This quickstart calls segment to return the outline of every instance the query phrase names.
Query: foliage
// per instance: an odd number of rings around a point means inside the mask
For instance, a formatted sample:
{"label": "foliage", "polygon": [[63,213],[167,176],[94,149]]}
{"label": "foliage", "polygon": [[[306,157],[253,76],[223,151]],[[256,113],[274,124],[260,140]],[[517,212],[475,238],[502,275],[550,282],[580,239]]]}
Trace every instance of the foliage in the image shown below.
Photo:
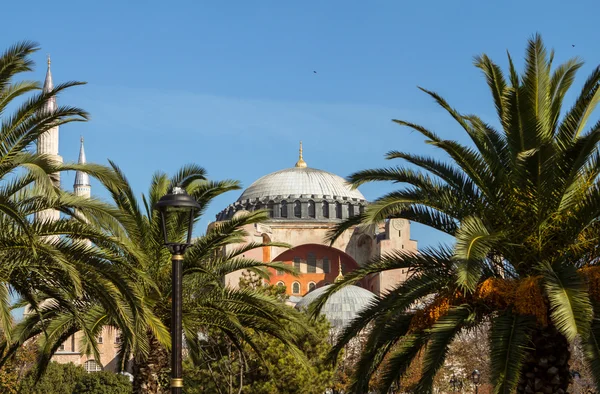
{"label": "foliage", "polygon": [[50,362],[47,369],[41,379],[36,382],[36,376],[31,373],[26,376],[19,387],[19,393],[36,394],[64,394],[75,393],[74,389],[76,385],[87,373],[83,367],[74,365],[73,363],[62,364],[54,362]]}
{"label": "foliage", "polygon": [[14,357],[1,368],[0,369],[0,393],[11,394],[17,394],[18,392],[19,383],[24,377],[35,365],[37,354],[37,345],[33,342],[28,342],[18,349]]}
{"label": "foliage", "polygon": [[[77,331],[84,333],[84,352],[99,357],[95,339],[98,329],[93,319],[88,319],[88,315],[104,316],[125,332],[130,332],[145,317],[145,308],[136,286],[145,281],[142,273],[130,267],[125,267],[118,239],[112,238],[93,224],[99,220],[116,223],[119,212],[103,202],[76,196],[61,189],[54,174],[67,170],[85,171],[107,183],[114,184],[116,179],[110,169],[96,165],[60,164],[53,156],[32,154],[31,149],[40,136],[57,126],[76,121],[85,121],[89,115],[83,110],[75,107],[55,105],[57,94],[83,83],[69,82],[43,89],[38,82],[17,79],[22,73],[32,71],[33,63],[30,56],[39,49],[33,42],[22,42],[6,50],[0,57],[0,256],[0,326],[2,333],[0,340],[1,365],[9,361],[23,344],[35,337],[39,346],[37,368],[37,374],[43,372],[53,354],[64,340]],[[14,326],[11,309],[27,306],[25,318]],[[61,216],[58,220],[46,219],[41,214],[49,211],[59,212]]]}
{"label": "foliage", "polygon": [[[125,175],[117,165],[110,162],[118,182],[102,182],[108,191],[119,214],[119,224],[110,219],[97,218],[95,224],[113,239],[118,240],[120,253],[132,271],[144,273],[145,280],[139,287],[149,311],[144,325],[138,325],[135,331],[123,332],[119,355],[120,366],[133,355],[134,392],[154,393],[165,389],[161,377],[168,373],[170,338],[168,330],[171,316],[171,255],[165,246],[162,231],[164,223],[170,241],[185,242],[190,217],[186,214],[176,213],[167,217],[165,224],[160,214],[152,207],[177,184],[199,203],[201,209],[194,213],[193,222],[199,222],[206,208],[215,197],[229,191],[239,189],[238,182],[229,180],[219,181],[207,181],[205,169],[193,164],[186,165],[171,177],[161,172],[155,172],[147,194],[137,199]],[[228,287],[224,279],[228,274],[245,269],[261,277],[268,276],[267,266],[290,271],[288,266],[257,261],[245,257],[245,252],[262,247],[262,243],[244,243],[250,228],[268,218],[265,211],[259,211],[243,215],[237,215],[233,219],[212,225],[205,234],[195,239],[186,251],[183,263],[183,326],[189,353],[194,363],[200,365],[204,362],[199,347],[198,333],[215,330],[230,338],[234,347],[239,350],[244,346],[256,347],[248,333],[250,329],[262,334],[273,336],[286,343],[291,351],[301,357],[291,328],[299,326],[299,318],[274,298],[251,288],[239,289]],[[105,317],[99,312],[88,317],[98,325],[116,324],[114,320]]]}
{"label": "foliage", "polygon": [[77,383],[74,389],[74,393],[81,394],[128,394],[132,393],[132,385],[126,376],[109,372],[97,372],[93,373],[89,373],[83,376]]}
{"label": "foliage", "polygon": [[28,374],[18,387],[18,393],[37,394],[124,394],[131,393],[131,384],[128,378],[124,376],[110,372],[101,372],[87,373],[83,367],[68,363],[63,364],[54,362],[51,362],[42,378],[36,382],[36,378],[34,374]]}
{"label": "foliage", "polygon": [[[206,363],[197,367],[188,362],[185,369],[187,393],[202,393],[206,392],[223,393],[273,394],[277,393],[288,394],[298,393],[315,394],[322,394],[327,387],[331,387],[334,371],[333,366],[325,361],[330,346],[327,341],[329,337],[329,323],[322,317],[313,322],[305,314],[293,311],[289,306],[290,313],[298,314],[300,324],[311,329],[294,331],[300,351],[306,356],[307,364],[290,352],[286,344],[280,340],[251,331],[248,334],[256,348],[246,346],[239,352],[233,347],[231,342],[222,336],[207,334],[201,344]],[[240,281],[240,288],[252,287],[264,293],[280,297],[285,294],[285,287],[269,285],[263,285],[261,279],[251,275],[244,275]]]}
{"label": "foliage", "polygon": [[377,181],[391,182],[405,186],[376,200],[361,215],[348,219],[330,232],[331,241],[355,225],[369,225],[393,218],[415,221],[454,237],[456,243],[451,247],[441,246],[416,253],[392,252],[347,275],[318,300],[313,312],[317,312],[332,293],[367,276],[394,269],[409,269],[410,277],[372,304],[341,336],[329,357],[333,360],[349,341],[366,328],[370,329],[364,351],[353,375],[350,393],[361,393],[369,390],[368,383],[373,374],[380,373],[378,389],[385,393],[417,358],[422,358],[420,378],[414,391],[425,393],[431,392],[435,374],[442,368],[450,345],[459,333],[492,321],[490,372],[494,392],[565,392],[570,381],[568,341],[581,337],[586,356],[596,384],[600,388],[600,325],[594,309],[598,307],[598,245],[600,205],[600,154],[598,150],[600,123],[588,124],[600,99],[600,66],[594,69],[570,109],[564,109],[564,100],[582,63],[575,58],[553,69],[554,52],[548,52],[537,34],[528,42],[524,73],[518,74],[509,54],[508,76],[486,55],[475,57],[475,66],[482,70],[491,92],[498,118],[498,128],[475,115],[459,113],[435,92],[421,89],[448,113],[470,140],[469,145],[445,139],[423,126],[401,120],[393,121],[423,135],[427,142],[446,156],[441,159],[394,151],[389,152],[386,158],[405,161],[408,165],[360,171],[349,177],[354,186]]}

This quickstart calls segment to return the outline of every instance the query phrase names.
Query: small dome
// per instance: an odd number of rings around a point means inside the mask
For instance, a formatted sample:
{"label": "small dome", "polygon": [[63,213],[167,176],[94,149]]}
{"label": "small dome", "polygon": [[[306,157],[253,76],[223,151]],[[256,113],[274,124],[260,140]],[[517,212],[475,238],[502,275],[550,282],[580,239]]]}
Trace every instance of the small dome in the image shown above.
{"label": "small dome", "polygon": [[344,198],[365,201],[365,198],[359,190],[355,189],[351,189],[350,185],[341,177],[325,171],[307,167],[294,167],[275,172],[262,177],[250,185],[242,194],[237,201],[253,200],[258,199],[262,200],[270,198],[287,198],[291,196],[309,195],[318,198],[326,197],[340,199]]}
{"label": "small dome", "polygon": [[[364,308],[375,298],[375,294],[361,287],[352,285],[344,287],[338,291],[332,294],[323,307],[321,312],[327,319],[335,329],[342,329],[348,325],[357,315]],[[326,285],[315,290],[305,295],[294,307],[298,309],[306,309],[314,301],[324,293],[332,285]]]}

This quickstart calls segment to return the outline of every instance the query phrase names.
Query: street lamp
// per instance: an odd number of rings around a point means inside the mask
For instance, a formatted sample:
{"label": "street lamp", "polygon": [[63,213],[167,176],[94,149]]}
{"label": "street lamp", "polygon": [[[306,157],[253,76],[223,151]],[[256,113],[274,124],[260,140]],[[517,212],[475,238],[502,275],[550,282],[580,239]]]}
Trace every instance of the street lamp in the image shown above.
{"label": "street lamp", "polygon": [[471,378],[475,386],[475,394],[478,394],[478,386],[480,382],[480,372],[476,369],[472,372],[471,377]]}
{"label": "street lamp", "polygon": [[[169,193],[164,196],[155,204],[154,208],[160,212],[164,241],[164,245],[168,247],[172,255],[172,303],[171,326],[172,357],[171,358],[171,393],[176,394],[181,394],[183,386],[182,371],[182,265],[183,255],[187,247],[191,246],[191,241],[195,211],[201,208],[195,199],[188,195],[183,188],[176,186]],[[176,233],[167,231],[167,225],[171,217],[175,215],[180,217],[185,214],[189,215],[189,219],[186,238],[186,242],[182,243],[176,238]]]}

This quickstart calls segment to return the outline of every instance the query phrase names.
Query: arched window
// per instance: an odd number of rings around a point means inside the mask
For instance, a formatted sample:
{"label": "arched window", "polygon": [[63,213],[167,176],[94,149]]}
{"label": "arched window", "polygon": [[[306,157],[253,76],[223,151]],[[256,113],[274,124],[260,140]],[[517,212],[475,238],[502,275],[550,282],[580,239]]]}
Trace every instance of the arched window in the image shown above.
{"label": "arched window", "polygon": [[308,285],[308,292],[309,292],[313,291],[316,287],[316,284],[314,282],[310,282]]}
{"label": "arched window", "polygon": [[276,286],[285,287],[285,283],[282,281],[278,281],[277,284],[278,285]]}
{"label": "arched window", "polygon": [[316,267],[317,263],[315,254],[311,252],[310,251],[307,255],[307,273],[316,273]]}
{"label": "arched window", "polygon": [[255,210],[259,210],[263,209],[263,205],[259,202],[255,205]]}
{"label": "arched window", "polygon": [[328,257],[326,256],[324,257],[323,258],[323,273],[327,274],[330,273],[330,261]]}
{"label": "arched window", "polygon": [[300,201],[296,200],[294,203],[294,216],[297,218],[301,218],[301,205]]}
{"label": "arched window", "polygon": [[285,200],[281,202],[280,216],[283,218],[287,218],[288,212],[287,207],[287,203]]}
{"label": "arched window", "polygon": [[309,200],[308,203],[308,215],[310,218],[314,218],[316,217],[315,206],[315,202],[311,200]]}
{"label": "arched window", "polygon": [[271,219],[274,215],[274,211],[273,213],[274,207],[274,200],[273,202],[272,200],[267,203],[267,208],[269,212],[269,217],[271,217]]}
{"label": "arched window", "polygon": [[231,206],[228,210],[227,214],[227,218],[230,219],[231,219],[234,213],[234,208],[232,207]]}
{"label": "arched window", "polygon": [[337,220],[342,218],[342,205],[338,202],[336,202],[335,205],[335,212]]}
{"label": "arched window", "polygon": [[294,268],[299,272],[300,272],[301,266],[301,261],[300,257],[294,257]]}
{"label": "arched window", "polygon": [[355,214],[354,206],[353,205],[349,203],[348,206],[349,213],[349,217],[353,217]]}
{"label": "arched window", "polygon": [[362,214],[364,213],[364,209],[365,209],[364,205],[359,205],[359,213]]}
{"label": "arched window", "polygon": [[298,282],[294,282],[292,286],[292,293],[295,294],[300,294],[300,283]]}
{"label": "arched window", "polygon": [[324,218],[329,218],[329,204],[327,201],[323,201],[322,204],[322,213]]}
{"label": "arched window", "polygon": [[85,370],[89,373],[93,372],[97,372],[102,371],[102,366],[94,360],[89,360],[85,362],[84,366]]}
{"label": "arched window", "polygon": [[247,205],[246,203],[245,210],[248,211],[252,211],[252,206],[249,202]]}

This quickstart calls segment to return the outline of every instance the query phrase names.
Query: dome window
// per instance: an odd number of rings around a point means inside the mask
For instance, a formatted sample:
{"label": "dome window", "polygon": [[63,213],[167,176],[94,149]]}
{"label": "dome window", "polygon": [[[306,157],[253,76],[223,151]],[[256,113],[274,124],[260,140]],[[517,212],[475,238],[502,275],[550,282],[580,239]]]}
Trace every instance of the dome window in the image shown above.
{"label": "dome window", "polygon": [[301,205],[300,201],[296,200],[294,203],[294,216],[297,218],[301,218]]}
{"label": "dome window", "polygon": [[322,204],[322,213],[324,218],[329,218],[329,204],[327,201],[323,201]]}
{"label": "dome window", "polygon": [[316,216],[315,207],[315,203],[313,200],[309,200],[308,203],[308,216],[311,218],[315,218]]}
{"label": "dome window", "polygon": [[335,208],[336,218],[338,219],[342,219],[342,205],[338,202],[335,203]]}
{"label": "dome window", "polygon": [[267,203],[267,208],[269,212],[269,217],[271,217],[271,219],[274,215],[274,200],[273,202],[272,200]]}
{"label": "dome window", "polygon": [[287,207],[287,203],[285,200],[281,202],[281,207],[280,216],[283,218],[287,218],[288,212]]}

